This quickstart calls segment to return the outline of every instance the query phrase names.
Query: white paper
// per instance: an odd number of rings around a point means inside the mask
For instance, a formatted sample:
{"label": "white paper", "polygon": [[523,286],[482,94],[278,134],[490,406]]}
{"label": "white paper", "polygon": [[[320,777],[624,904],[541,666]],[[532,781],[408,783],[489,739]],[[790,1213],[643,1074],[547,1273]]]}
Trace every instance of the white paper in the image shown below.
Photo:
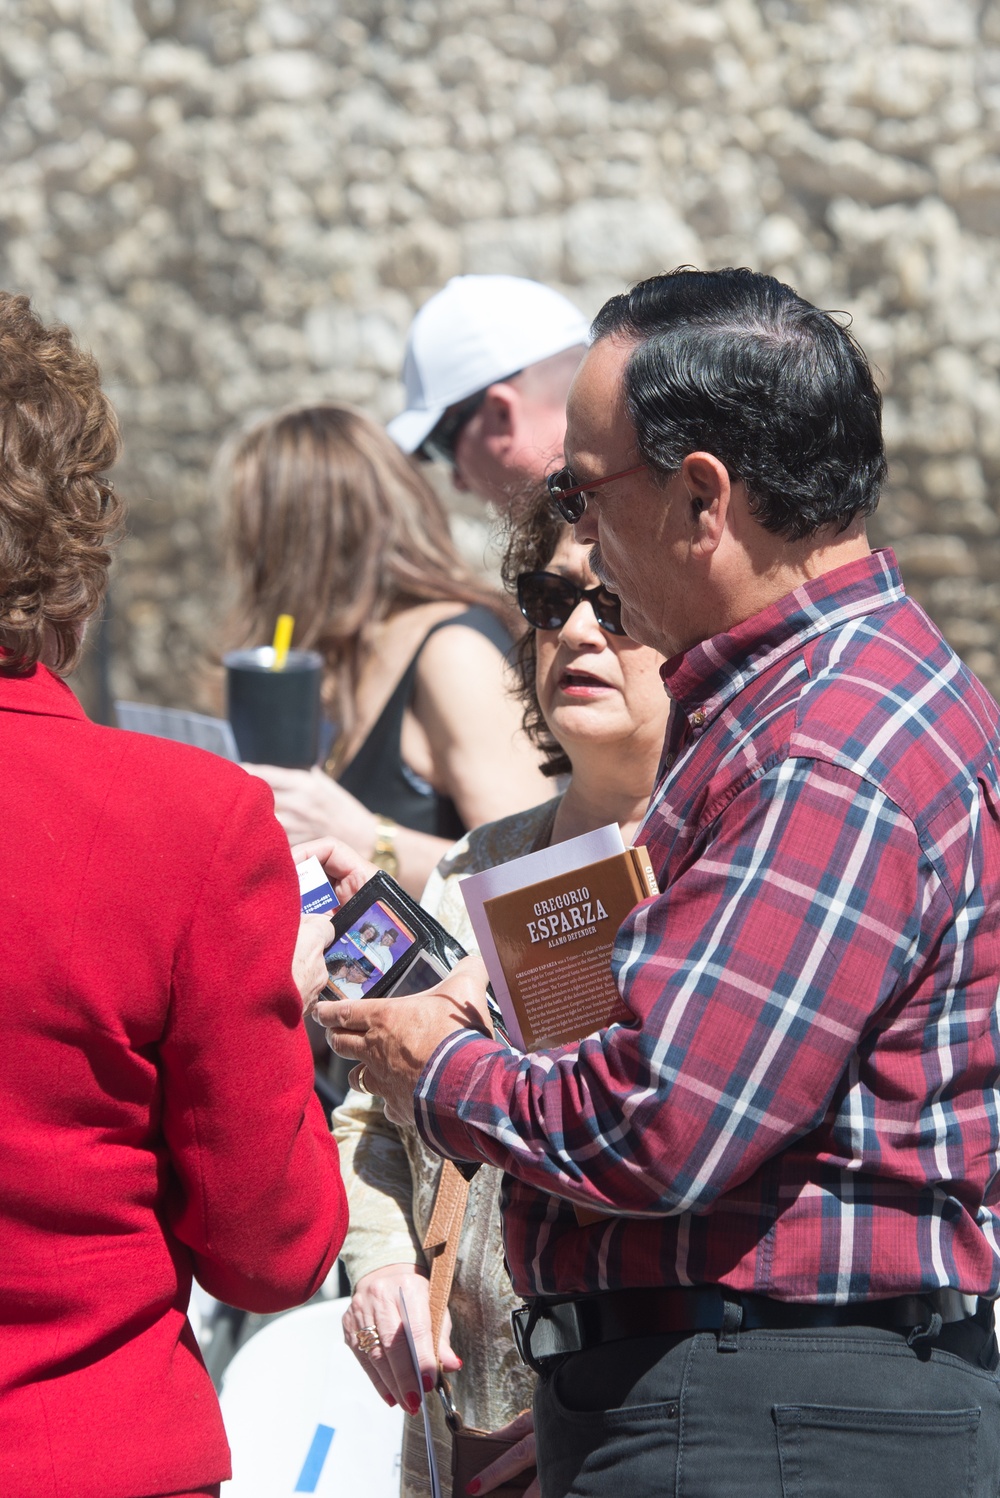
{"label": "white paper", "polygon": [[571,873],[590,864],[623,853],[625,848],[618,823],[612,823],[596,830],[523,856],[463,879],[460,886],[483,959],[511,1042],[523,1051],[524,1042],[484,908],[485,901],[542,880]]}
{"label": "white paper", "polygon": [[423,1388],[422,1375],[415,1346],[403,1289],[400,1285],[398,1296],[405,1334],[420,1397],[432,1498],[442,1498],[442,1493],[434,1449],[427,1398]]}
{"label": "white paper", "polygon": [[140,732],[201,748],[234,762],[239,762],[239,754],[231,726],[228,721],[193,712],[118,700],[114,705],[118,726],[123,729]]}

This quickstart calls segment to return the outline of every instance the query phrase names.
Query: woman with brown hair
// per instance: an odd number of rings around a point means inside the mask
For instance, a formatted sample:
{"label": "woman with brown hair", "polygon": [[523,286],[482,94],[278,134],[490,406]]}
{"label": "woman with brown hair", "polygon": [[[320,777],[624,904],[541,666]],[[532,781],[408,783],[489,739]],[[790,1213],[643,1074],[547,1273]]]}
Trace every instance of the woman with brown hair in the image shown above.
{"label": "woman with brown hair", "polygon": [[239,588],[239,643],[268,641],[280,612],[295,615],[297,646],[320,651],[326,663],[324,702],[337,734],[323,772],[253,766],[274,790],[277,814],[292,843],[333,832],[392,873],[415,896],[444,851],[466,829],[532,804],[544,787],[535,753],[519,729],[516,710],[505,692],[505,653],[511,644],[497,598],[462,560],[451,538],[444,510],[422,475],[375,423],[349,406],[331,403],[291,409],[260,421],[222,453],[221,476]]}

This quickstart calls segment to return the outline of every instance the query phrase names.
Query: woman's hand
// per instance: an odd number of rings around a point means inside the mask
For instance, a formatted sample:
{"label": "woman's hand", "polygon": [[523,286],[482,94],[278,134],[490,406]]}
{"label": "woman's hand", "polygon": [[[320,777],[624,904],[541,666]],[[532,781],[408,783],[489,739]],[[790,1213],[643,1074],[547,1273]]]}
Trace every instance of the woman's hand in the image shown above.
{"label": "woman's hand", "polygon": [[244,764],[244,769],[265,781],[273,791],[277,817],[292,844],[319,837],[332,836],[342,839],[360,851],[373,848],[377,830],[375,817],[352,795],[317,767],[305,771],[265,765]]}
{"label": "woman's hand", "polygon": [[[533,1412],[529,1409],[520,1414],[506,1426],[492,1433],[498,1437],[515,1439],[515,1445],[492,1462],[467,1484],[466,1492],[474,1498],[487,1493],[500,1486],[514,1476],[536,1466],[536,1450],[533,1417]],[[525,1492],[524,1498],[541,1498],[537,1473]]]}
{"label": "woman's hand", "polygon": [[[421,1397],[407,1344],[399,1304],[399,1294],[402,1289],[420,1366],[424,1390],[431,1391],[437,1380],[438,1357],[444,1371],[456,1371],[462,1364],[450,1345],[451,1317],[446,1311],[436,1359],[431,1344],[429,1285],[425,1274],[413,1264],[390,1264],[361,1277],[343,1319],[344,1337],[383,1399],[391,1406],[398,1402],[410,1415],[418,1412]],[[376,1331],[379,1339],[366,1354],[358,1345],[358,1333]]]}
{"label": "woman's hand", "polygon": [[294,845],[291,850],[293,858],[297,865],[314,856],[318,859],[333,887],[340,903],[344,903],[360,890],[378,871],[376,866],[360,856],[350,844],[329,837]]}
{"label": "woman's hand", "polygon": [[330,917],[326,914],[302,915],[292,961],[292,976],[301,996],[304,1014],[308,1014],[322,991],[327,985],[328,975],[324,960],[324,950],[335,938]]}

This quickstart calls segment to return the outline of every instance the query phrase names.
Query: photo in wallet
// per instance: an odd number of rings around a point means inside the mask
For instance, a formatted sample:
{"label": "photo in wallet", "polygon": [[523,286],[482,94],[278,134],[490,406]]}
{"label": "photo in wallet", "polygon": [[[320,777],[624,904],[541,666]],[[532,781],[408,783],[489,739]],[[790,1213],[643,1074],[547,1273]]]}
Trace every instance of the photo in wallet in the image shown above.
{"label": "photo in wallet", "polygon": [[340,999],[418,993],[437,984],[466,953],[463,947],[435,920],[417,904],[383,871],[379,871],[359,892],[336,911],[333,918],[335,939],[324,955],[329,976],[328,995]]}
{"label": "photo in wallet", "polygon": [[339,936],[325,954],[331,989],[342,998],[361,998],[411,951],[417,940],[415,933],[380,900],[374,900],[344,936]]}

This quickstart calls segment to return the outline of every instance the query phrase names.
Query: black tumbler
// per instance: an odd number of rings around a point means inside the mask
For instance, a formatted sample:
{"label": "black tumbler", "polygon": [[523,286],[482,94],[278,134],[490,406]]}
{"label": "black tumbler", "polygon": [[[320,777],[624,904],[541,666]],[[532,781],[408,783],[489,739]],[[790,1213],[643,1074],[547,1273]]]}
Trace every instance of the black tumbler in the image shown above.
{"label": "black tumbler", "polygon": [[316,652],[290,650],[283,670],[271,670],[274,648],[268,646],[230,652],[223,657],[227,675],[227,711],[241,759],[249,763],[308,769],[316,763],[319,754],[320,698],[323,658]]}

